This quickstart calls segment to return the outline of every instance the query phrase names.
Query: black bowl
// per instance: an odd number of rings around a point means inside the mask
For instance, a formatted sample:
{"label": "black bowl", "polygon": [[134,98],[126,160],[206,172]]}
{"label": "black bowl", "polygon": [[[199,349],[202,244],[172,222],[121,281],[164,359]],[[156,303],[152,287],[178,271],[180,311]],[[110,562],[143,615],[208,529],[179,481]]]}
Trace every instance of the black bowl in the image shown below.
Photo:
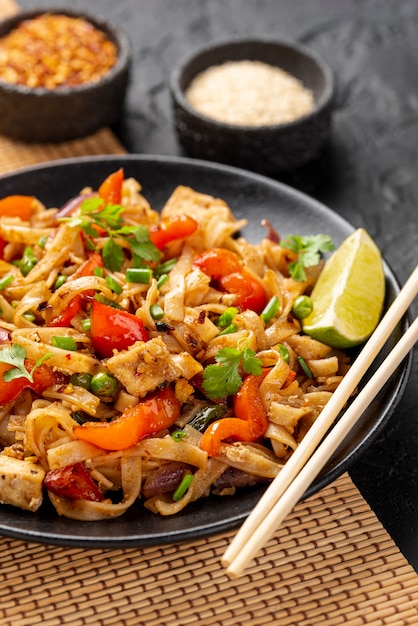
{"label": "black bowl", "polygon": [[64,8],[30,10],[19,13],[0,22],[0,37],[5,36],[23,20],[34,18],[45,13],[60,14],[72,17],[81,17],[103,32],[117,46],[118,56],[116,64],[98,81],[71,87],[64,86],[55,89],[31,88],[21,85],[15,85],[0,79],[0,133],[14,139],[31,142],[59,142],[86,136],[117,120],[121,112],[128,83],[131,58],[131,46],[126,34],[104,19],[84,12],[74,11]]}
{"label": "black bowl", "polygon": [[[319,157],[325,146],[329,135],[334,88],[332,73],[326,64],[313,52],[298,44],[269,39],[260,38],[246,40],[238,39],[216,44],[202,49],[184,61],[172,73],[170,82],[175,124],[179,139],[189,156],[230,164],[274,177],[296,170]],[[185,91],[195,76],[209,67],[237,60],[257,60],[280,68],[297,78],[313,93],[315,105],[312,112],[290,123],[261,126],[244,126],[219,122],[200,113],[191,106],[185,96]]]}

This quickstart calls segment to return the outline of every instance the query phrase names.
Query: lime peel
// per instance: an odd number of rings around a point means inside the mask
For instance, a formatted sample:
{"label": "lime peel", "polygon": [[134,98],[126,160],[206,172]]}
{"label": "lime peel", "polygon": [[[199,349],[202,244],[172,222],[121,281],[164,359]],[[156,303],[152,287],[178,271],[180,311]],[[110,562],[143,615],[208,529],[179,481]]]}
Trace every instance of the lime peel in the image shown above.
{"label": "lime peel", "polygon": [[385,280],[381,253],[373,240],[364,229],[360,228],[347,237],[340,246],[326,262],[318,280],[311,294],[313,305],[313,312],[302,321],[302,330],[313,338],[336,348],[347,348],[361,344],[369,337],[377,325],[381,315],[385,294]]}

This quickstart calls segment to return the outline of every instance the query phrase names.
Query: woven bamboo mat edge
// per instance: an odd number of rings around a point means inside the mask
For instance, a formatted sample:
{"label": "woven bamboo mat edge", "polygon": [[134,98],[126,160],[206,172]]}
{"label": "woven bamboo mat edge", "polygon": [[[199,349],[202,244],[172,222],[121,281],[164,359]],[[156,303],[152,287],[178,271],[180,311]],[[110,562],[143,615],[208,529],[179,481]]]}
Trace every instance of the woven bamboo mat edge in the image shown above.
{"label": "woven bamboo mat edge", "polygon": [[[3,560],[0,575],[0,625],[5,626],[26,626],[41,621],[44,626],[54,626],[59,624],[84,625],[156,626],[198,624],[202,626],[261,626],[272,623],[287,626],[387,625],[406,626],[418,624],[418,581],[416,573],[404,558],[346,474],[306,502],[299,504],[241,578],[235,581],[228,580],[219,562],[233,532],[192,542],[144,549],[110,550],[91,550],[50,546],[0,537]],[[124,154],[125,150],[108,129],[102,129],[90,137],[61,144],[24,144],[0,137],[0,174],[43,162],[70,157],[103,154]],[[13,14],[18,8],[13,0],[0,0],[0,15]]]}

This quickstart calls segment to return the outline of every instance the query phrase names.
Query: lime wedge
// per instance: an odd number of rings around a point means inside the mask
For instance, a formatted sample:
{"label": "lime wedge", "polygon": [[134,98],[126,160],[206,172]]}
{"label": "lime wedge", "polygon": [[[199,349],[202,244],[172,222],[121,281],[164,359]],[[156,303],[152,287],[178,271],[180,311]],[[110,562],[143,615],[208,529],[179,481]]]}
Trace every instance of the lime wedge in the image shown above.
{"label": "lime wedge", "polygon": [[378,323],[381,315],[385,293],[385,281],[381,254],[375,243],[365,230],[360,228],[348,237],[325,263],[319,278],[312,292],[313,309],[311,314],[302,321],[302,328],[305,333],[316,339],[333,347],[340,348],[352,347],[362,343],[371,335]]}

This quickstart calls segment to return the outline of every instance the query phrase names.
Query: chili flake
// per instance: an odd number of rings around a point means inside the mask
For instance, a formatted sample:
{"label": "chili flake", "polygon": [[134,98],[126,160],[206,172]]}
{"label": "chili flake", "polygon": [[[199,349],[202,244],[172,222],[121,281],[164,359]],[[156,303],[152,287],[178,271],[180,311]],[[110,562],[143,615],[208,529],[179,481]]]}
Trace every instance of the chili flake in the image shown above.
{"label": "chili flake", "polygon": [[85,19],[72,17],[60,14],[43,14],[32,19],[24,20],[6,36],[0,38],[0,79],[6,82],[34,88],[44,88],[52,90],[64,86],[74,86],[97,81],[115,65],[117,58],[117,47],[105,34]]}

